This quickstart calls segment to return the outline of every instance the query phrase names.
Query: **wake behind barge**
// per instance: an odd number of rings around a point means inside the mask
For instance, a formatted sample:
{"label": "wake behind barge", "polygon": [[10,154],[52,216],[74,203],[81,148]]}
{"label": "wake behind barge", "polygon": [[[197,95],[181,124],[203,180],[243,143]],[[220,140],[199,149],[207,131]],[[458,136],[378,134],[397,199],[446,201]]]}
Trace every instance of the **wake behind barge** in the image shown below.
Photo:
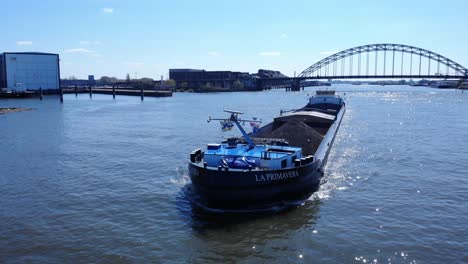
{"label": "wake behind barge", "polygon": [[243,120],[239,118],[240,112],[228,111],[231,115],[229,121],[235,123],[243,134],[243,138],[231,138],[220,144],[208,144],[206,150],[197,149],[190,154],[189,173],[193,187],[201,199],[202,207],[213,209],[228,210],[238,210],[258,207],[267,204],[285,203],[305,200],[313,193],[318,190],[330,149],[346,109],[343,99],[336,95],[334,91],[317,91],[317,95],[310,97],[307,105],[300,109],[284,112],[271,123],[261,128],[253,134],[247,134],[239,123],[252,120]]}

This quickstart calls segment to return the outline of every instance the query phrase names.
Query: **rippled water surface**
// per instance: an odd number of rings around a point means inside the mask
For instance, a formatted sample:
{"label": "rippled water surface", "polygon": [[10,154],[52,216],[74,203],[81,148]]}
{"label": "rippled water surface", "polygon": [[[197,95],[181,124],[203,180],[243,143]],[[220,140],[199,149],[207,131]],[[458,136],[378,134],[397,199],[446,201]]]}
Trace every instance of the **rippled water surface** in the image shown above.
{"label": "rippled water surface", "polygon": [[269,122],[279,111],[303,106],[313,89],[297,93],[278,91],[250,93],[188,94],[177,93],[171,98],[147,98],[142,102],[136,97],[119,97],[114,101],[111,96],[94,95],[92,101],[85,95],[67,95],[62,106],[57,98],[0,101],[0,106],[33,107],[33,111],[0,115],[0,263],[52,263],[75,262],[133,263],[140,262],[169,263],[215,263],[222,262],[257,263],[468,263],[468,92],[401,86],[336,86],[340,94],[346,93],[347,111],[333,147],[325,173],[326,182],[317,193],[301,206],[283,213],[258,216],[210,216],[199,212],[187,202],[191,192],[186,161],[191,150],[225,138],[217,124],[206,124],[207,117],[221,115],[223,109],[238,109]]}

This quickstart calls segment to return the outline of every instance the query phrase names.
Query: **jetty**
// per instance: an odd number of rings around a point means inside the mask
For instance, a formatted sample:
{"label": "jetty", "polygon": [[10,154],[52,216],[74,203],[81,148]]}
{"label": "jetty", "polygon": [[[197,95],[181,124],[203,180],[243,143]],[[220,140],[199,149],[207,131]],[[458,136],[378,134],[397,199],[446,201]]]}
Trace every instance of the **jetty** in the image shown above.
{"label": "jetty", "polygon": [[104,94],[116,96],[114,95],[138,96],[159,97],[168,97],[172,96],[172,91],[165,90],[143,89],[126,88],[106,87],[67,87],[62,89],[64,94],[81,94],[83,93]]}
{"label": "jetty", "polygon": [[37,97],[41,100],[43,99],[43,95],[60,95],[60,102],[64,103],[63,102],[63,94],[74,94],[78,97],[78,94],[88,94],[91,99],[93,94],[101,94],[112,95],[114,100],[116,97],[116,95],[133,96],[139,96],[143,102],[145,96],[150,97],[170,97],[174,94],[172,90],[167,90],[155,89],[152,87],[134,87],[104,86],[100,87],[92,86],[83,86],[81,87],[75,86],[73,87],[62,87],[59,89],[50,90],[46,90],[40,89],[36,91],[23,91],[19,92],[13,91],[6,91],[0,92],[0,99],[5,99],[26,98]]}

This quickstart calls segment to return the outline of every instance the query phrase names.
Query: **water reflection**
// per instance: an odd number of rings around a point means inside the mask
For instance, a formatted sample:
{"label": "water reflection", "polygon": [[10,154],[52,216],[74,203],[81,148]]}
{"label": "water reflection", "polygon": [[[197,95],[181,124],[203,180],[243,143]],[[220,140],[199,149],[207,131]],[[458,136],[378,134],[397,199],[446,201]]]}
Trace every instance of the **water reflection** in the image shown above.
{"label": "water reflection", "polygon": [[252,222],[262,221],[270,224],[281,225],[286,229],[290,230],[294,230],[309,226],[314,223],[319,211],[321,202],[318,198],[310,200],[271,205],[260,208],[246,210],[228,211],[223,212],[203,207],[196,192],[193,189],[191,184],[186,184],[180,191],[176,199],[176,205],[183,219],[195,230],[202,232],[209,229],[219,229]]}
{"label": "water reflection", "polygon": [[[226,214],[207,212],[192,202],[196,194],[192,191],[191,184],[186,184],[179,193],[176,200],[177,207],[184,222],[190,226],[193,232],[189,239],[190,249],[190,261],[201,262],[235,261],[250,260],[254,259],[260,262],[272,260],[272,254],[294,250],[295,245],[285,245],[281,241],[292,239],[296,236],[315,229],[320,207],[322,202],[318,199],[308,200],[299,205],[282,208],[275,207],[271,210],[243,213],[236,213],[230,212]],[[279,244],[283,245],[272,252],[272,247],[276,248]]]}

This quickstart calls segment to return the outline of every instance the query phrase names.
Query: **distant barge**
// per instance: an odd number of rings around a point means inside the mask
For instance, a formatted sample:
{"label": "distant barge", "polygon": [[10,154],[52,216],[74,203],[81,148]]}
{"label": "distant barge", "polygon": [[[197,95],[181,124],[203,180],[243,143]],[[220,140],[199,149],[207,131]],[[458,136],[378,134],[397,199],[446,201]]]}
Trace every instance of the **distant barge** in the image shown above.
{"label": "distant barge", "polygon": [[234,111],[228,111],[231,115],[229,119],[209,119],[214,120],[229,121],[235,123],[243,134],[243,138],[231,138],[220,144],[208,144],[206,150],[197,149],[190,154],[189,169],[189,174],[195,191],[200,198],[198,202],[203,208],[224,211],[249,209],[306,200],[313,193],[318,190],[330,149],[345,112],[345,102],[333,91],[318,91],[316,95],[311,97],[307,105],[300,109],[284,112],[271,123],[261,128],[253,134],[247,134],[240,123],[253,121],[239,118],[242,113]]}

